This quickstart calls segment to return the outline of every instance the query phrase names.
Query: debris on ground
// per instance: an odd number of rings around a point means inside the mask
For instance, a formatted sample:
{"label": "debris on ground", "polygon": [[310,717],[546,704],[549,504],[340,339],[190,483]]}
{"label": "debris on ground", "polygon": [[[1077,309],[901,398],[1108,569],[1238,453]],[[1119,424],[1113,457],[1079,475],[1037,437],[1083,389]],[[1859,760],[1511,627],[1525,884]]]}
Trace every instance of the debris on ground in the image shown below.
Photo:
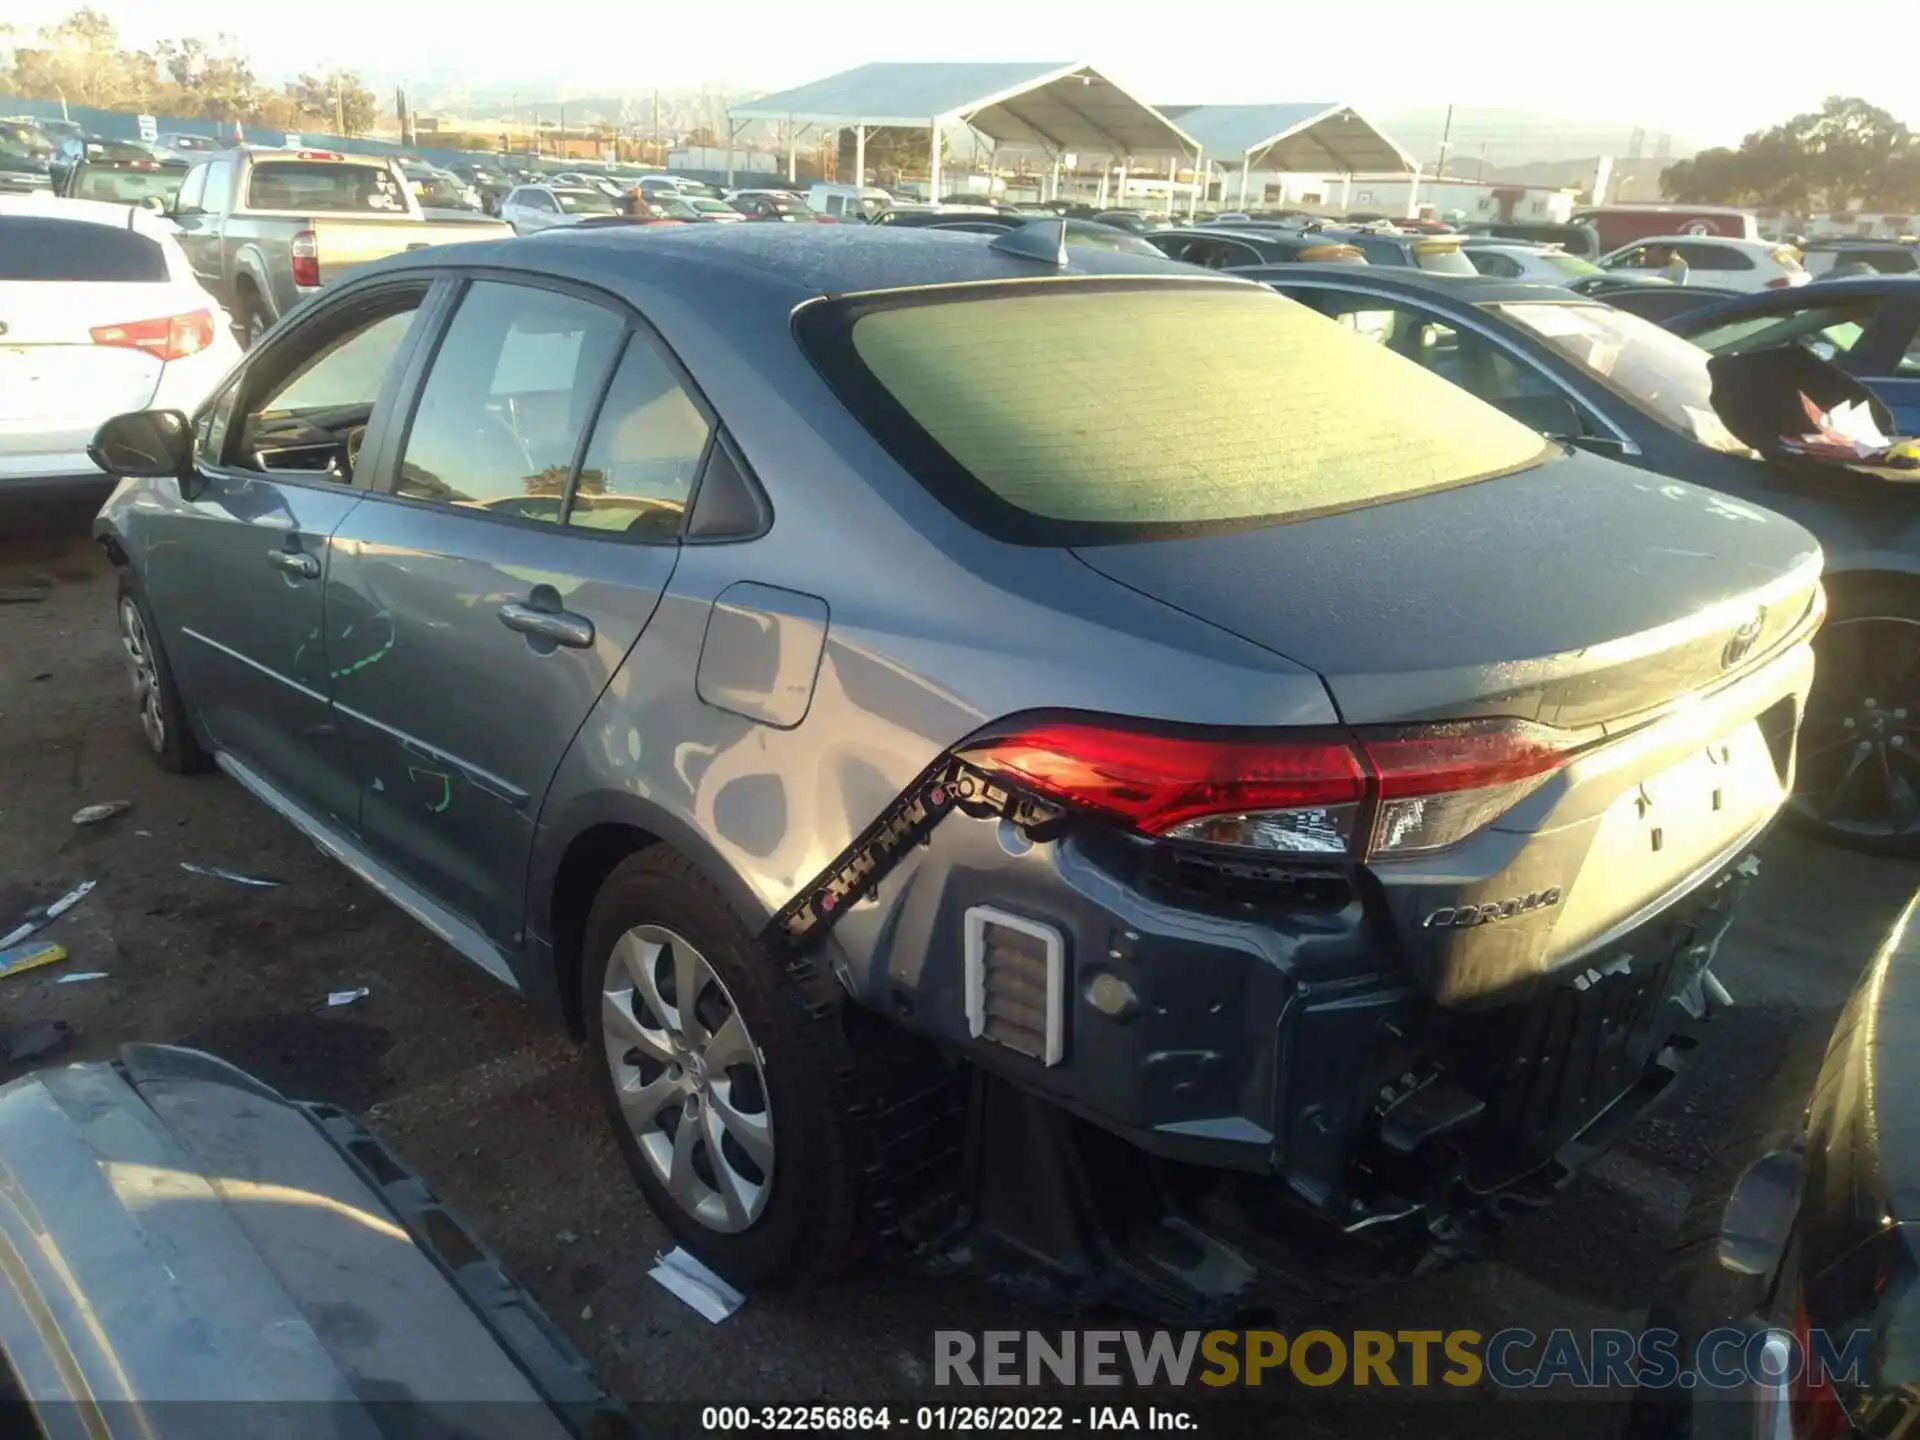
{"label": "debris on ground", "polygon": [[746,1297],[681,1247],[677,1248],[659,1257],[648,1275],[711,1323],[718,1324],[738,1312]]}
{"label": "debris on ground", "polygon": [[96,882],[89,880],[82,883],[50,904],[29,911],[12,930],[0,937],[0,951],[24,940],[80,902],[95,886]]}
{"label": "debris on ground", "polygon": [[43,603],[47,597],[45,594],[26,591],[7,590],[0,592],[0,604],[10,604]]}
{"label": "debris on ground", "polygon": [[66,959],[68,954],[62,946],[49,942],[34,942],[17,945],[0,951],[0,979]]}
{"label": "debris on ground", "polygon": [[53,678],[53,672],[41,672],[31,676],[32,682],[44,682]]}
{"label": "debris on ground", "polygon": [[0,1026],[0,1082],[10,1078],[15,1067],[27,1065],[47,1058],[70,1044],[73,1039],[72,1027],[65,1021],[38,1021],[10,1030]]}
{"label": "debris on ground", "polygon": [[556,1238],[557,1242],[562,1245],[570,1245],[576,1243],[579,1238],[578,1234],[570,1230],[563,1229],[557,1233]]}
{"label": "debris on ground", "polygon": [[331,992],[327,996],[326,1004],[329,1008],[349,1005],[370,995],[370,987],[362,986],[353,989]]}
{"label": "debris on ground", "polygon": [[180,863],[181,870],[244,886],[258,888],[278,888],[285,882],[273,877],[249,874],[220,866],[189,861]]}
{"label": "debris on ground", "polygon": [[132,807],[132,802],[128,800],[116,800],[89,805],[75,812],[72,817],[72,823],[77,826],[88,826],[100,823],[129,811]]}
{"label": "debris on ground", "polygon": [[63,976],[55,983],[61,985],[76,984],[109,978],[109,972],[75,972]]}

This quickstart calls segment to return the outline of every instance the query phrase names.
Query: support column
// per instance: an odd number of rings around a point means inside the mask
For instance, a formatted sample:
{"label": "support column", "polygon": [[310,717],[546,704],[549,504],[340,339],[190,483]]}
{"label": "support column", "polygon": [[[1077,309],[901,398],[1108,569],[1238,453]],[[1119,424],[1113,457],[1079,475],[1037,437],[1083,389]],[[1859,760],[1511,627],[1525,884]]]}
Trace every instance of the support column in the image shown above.
{"label": "support column", "polygon": [[853,183],[857,186],[865,188],[865,170],[866,126],[859,124],[854,127],[856,134],[855,176]]}
{"label": "support column", "polygon": [[738,134],[747,122],[736,123],[729,120],[728,125],[727,168],[727,189],[733,189],[735,182],[735,144]]}
{"label": "support column", "polygon": [[1196,151],[1193,167],[1193,185],[1189,196],[1188,217],[1189,224],[1194,223],[1197,215],[1197,209],[1204,182],[1204,147]]}
{"label": "support column", "polygon": [[1418,215],[1418,202],[1421,177],[1421,167],[1416,163],[1411,173],[1410,186],[1404,214],[1404,218],[1412,218]]}
{"label": "support column", "polygon": [[1126,201],[1128,174],[1128,157],[1122,156],[1120,162],[1118,173],[1117,194],[1115,204],[1115,209],[1125,209]]}
{"label": "support column", "polygon": [[1244,211],[1247,204],[1248,187],[1250,166],[1250,156],[1243,154],[1239,180],[1239,208]]}
{"label": "support column", "polygon": [[787,178],[790,185],[797,183],[797,129],[789,119],[787,139]]}
{"label": "support column", "polygon": [[1340,208],[1343,219],[1350,208],[1353,176],[1351,172],[1344,172],[1341,176]]}
{"label": "support column", "polygon": [[930,188],[929,201],[936,203],[940,200],[942,188],[942,141],[940,121],[936,116],[931,123],[930,154]]}

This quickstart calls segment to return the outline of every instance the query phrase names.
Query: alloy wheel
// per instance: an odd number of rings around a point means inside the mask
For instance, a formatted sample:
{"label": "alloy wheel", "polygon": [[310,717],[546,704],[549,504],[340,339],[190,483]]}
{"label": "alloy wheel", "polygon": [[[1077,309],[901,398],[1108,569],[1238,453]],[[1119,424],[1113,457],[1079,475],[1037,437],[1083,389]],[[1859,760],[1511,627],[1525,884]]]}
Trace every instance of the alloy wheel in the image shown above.
{"label": "alloy wheel", "polygon": [[158,754],[166,748],[167,734],[162,698],[151,645],[139,608],[133,598],[122,598],[119,609],[121,640],[131,668],[133,689],[142,727],[151,748]]}
{"label": "alloy wheel", "polygon": [[662,927],[642,924],[626,932],[612,947],[602,985],[602,1025],[607,1059],[621,1111],[645,1160],[679,1208],[708,1228],[729,1234],[746,1230],[760,1217],[770,1196],[774,1162],[774,1133],[763,1062],[735,1001],[710,964],[688,940]]}
{"label": "alloy wheel", "polygon": [[1834,834],[1864,841],[1890,841],[1920,835],[1920,702],[1920,620],[1889,616],[1860,616],[1831,622],[1816,639],[1817,677],[1800,738],[1793,808],[1801,817]]}

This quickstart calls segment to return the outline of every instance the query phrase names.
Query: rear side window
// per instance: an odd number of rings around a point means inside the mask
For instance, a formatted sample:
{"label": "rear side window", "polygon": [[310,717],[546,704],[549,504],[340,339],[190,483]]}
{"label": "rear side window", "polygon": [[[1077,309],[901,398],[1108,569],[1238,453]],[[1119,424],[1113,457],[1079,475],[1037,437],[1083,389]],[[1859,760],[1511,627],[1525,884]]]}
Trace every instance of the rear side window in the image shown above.
{"label": "rear side window", "polygon": [[330,213],[393,213],[406,211],[405,193],[387,167],[324,161],[290,161],[270,160],[255,163],[248,184],[247,207],[265,210],[297,210]]}
{"label": "rear side window", "polygon": [[106,225],[34,216],[0,215],[0,281],[155,283],[169,279],[162,245],[145,235]]}
{"label": "rear side window", "polygon": [[1749,255],[1732,247],[1695,244],[1684,244],[1674,247],[1692,270],[1749,271],[1755,269],[1755,263]]}
{"label": "rear side window", "polygon": [[1395,499],[1528,466],[1548,454],[1543,438],[1440,378],[1269,291],[1212,284],[1135,286],[1047,282],[955,295],[882,298],[802,312],[803,340],[865,424],[937,495],[982,528],[1022,544],[1086,543],[1287,520]]}

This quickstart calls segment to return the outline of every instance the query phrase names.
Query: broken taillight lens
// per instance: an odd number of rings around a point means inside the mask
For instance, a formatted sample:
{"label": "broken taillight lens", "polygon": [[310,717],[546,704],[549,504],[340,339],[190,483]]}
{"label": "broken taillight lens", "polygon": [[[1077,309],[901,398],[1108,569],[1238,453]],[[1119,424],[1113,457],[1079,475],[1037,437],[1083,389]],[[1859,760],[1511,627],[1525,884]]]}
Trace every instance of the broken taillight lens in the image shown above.
{"label": "broken taillight lens", "polygon": [[1575,744],[1558,732],[1516,721],[1493,721],[1337,736],[1267,737],[1177,735],[1098,723],[1058,722],[1020,728],[961,751],[962,758],[1014,785],[1159,838],[1303,855],[1407,855],[1443,848],[1471,834],[1543,784],[1571,757]]}

